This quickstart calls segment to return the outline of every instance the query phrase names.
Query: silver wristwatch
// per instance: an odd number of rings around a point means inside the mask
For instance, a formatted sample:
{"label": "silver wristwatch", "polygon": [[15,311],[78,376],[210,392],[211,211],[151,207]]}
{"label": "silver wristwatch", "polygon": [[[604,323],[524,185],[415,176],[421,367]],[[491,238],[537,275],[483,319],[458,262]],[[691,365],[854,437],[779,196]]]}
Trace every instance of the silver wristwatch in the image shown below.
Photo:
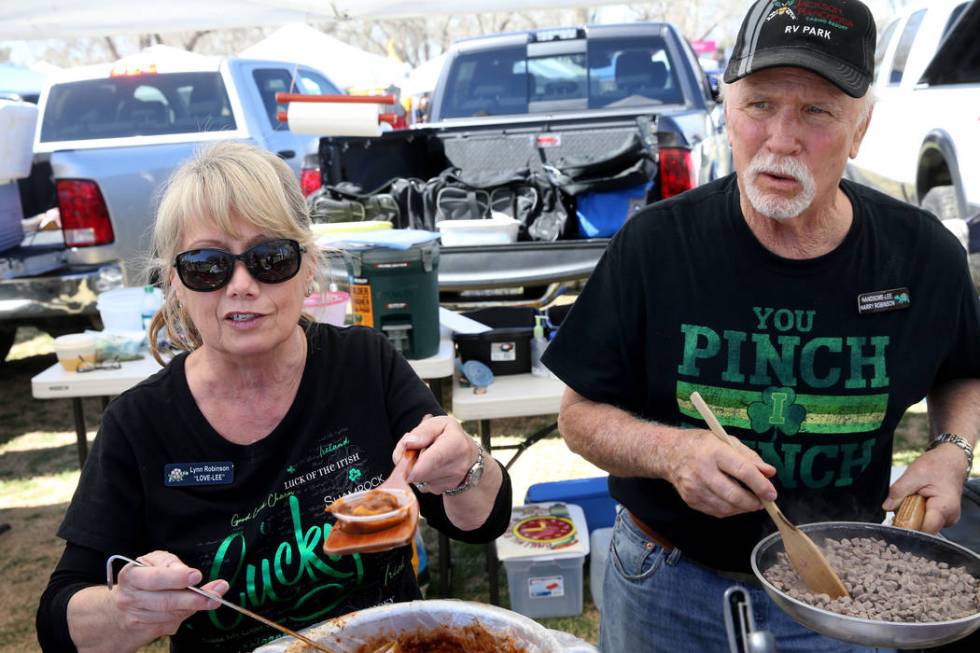
{"label": "silver wristwatch", "polygon": [[948,443],[952,444],[960,448],[963,452],[967,461],[967,476],[972,471],[974,455],[973,446],[965,439],[958,435],[947,432],[943,432],[930,442],[927,448],[928,452],[941,444]]}
{"label": "silver wristwatch", "polygon": [[478,444],[478,455],[476,460],[468,471],[460,485],[452,489],[443,492],[444,495],[453,496],[460,494],[478,485],[483,475],[485,463],[484,450]]}

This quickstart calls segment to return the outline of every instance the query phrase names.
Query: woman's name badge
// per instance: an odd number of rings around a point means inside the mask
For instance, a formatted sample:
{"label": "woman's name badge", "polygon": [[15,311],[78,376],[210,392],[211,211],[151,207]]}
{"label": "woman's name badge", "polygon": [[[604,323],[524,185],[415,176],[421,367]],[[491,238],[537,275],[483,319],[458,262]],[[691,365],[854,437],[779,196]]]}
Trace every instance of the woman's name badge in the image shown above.
{"label": "woman's name badge", "polygon": [[234,478],[234,463],[226,461],[219,462],[181,463],[166,464],[164,470],[164,482],[167,487],[232,484]]}
{"label": "woman's name badge", "polygon": [[906,309],[910,307],[910,296],[908,288],[892,289],[859,294],[857,300],[857,306],[859,315],[871,314]]}

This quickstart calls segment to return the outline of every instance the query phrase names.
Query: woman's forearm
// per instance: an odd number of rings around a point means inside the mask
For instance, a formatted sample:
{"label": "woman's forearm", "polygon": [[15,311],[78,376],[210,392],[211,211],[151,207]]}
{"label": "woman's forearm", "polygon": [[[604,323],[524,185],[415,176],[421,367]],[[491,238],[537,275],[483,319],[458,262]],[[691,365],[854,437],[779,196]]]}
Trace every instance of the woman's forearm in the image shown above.
{"label": "woman's forearm", "polygon": [[485,523],[492,511],[503,480],[503,473],[499,464],[488,454],[484,454],[486,460],[483,476],[477,486],[455,496],[443,496],[444,505],[447,516],[454,526],[465,531],[475,530]]}
{"label": "woman's forearm", "polygon": [[92,586],[76,592],[68,602],[67,618],[70,635],[80,653],[115,653],[135,651],[166,633],[159,632],[160,625],[126,623],[123,617],[115,608],[110,596],[110,590],[101,586]]}

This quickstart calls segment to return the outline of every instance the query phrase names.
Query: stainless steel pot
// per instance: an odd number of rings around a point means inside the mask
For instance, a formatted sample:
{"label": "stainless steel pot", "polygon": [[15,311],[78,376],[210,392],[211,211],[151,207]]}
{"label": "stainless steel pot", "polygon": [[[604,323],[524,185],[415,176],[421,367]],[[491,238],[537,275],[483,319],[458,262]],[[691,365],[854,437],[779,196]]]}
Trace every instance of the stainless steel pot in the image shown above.
{"label": "stainless steel pot", "polygon": [[[804,626],[829,637],[866,646],[892,648],[928,648],[959,640],[980,628],[980,611],[970,616],[954,620],[931,623],[906,623],[871,620],[843,615],[818,608],[798,600],[779,590],[766,579],[762,573],[777,562],[777,554],[784,550],[778,531],[762,540],[753,549],[751,563],[753,571],[772,600],[784,611]],[[858,522],[821,522],[798,526],[819,545],[826,539],[865,537],[880,538],[904,551],[932,560],[963,568],[974,576],[980,578],[980,556],[968,549],[936,536],[903,528]]]}

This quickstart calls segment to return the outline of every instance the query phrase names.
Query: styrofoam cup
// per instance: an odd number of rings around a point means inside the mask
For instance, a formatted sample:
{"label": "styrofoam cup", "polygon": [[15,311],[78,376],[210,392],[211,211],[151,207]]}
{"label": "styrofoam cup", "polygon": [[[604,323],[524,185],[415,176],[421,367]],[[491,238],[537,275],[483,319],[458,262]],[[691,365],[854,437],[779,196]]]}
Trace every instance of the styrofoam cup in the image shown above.
{"label": "styrofoam cup", "polygon": [[105,331],[143,331],[142,310],[145,293],[143,287],[123,287],[101,293],[98,297],[97,305],[104,327]]}
{"label": "styrofoam cup", "polygon": [[59,361],[66,371],[75,372],[82,361],[96,363],[96,342],[93,336],[86,334],[70,334],[54,338],[54,348]]}
{"label": "styrofoam cup", "polygon": [[325,291],[327,292],[315,293],[304,300],[304,307],[318,322],[331,324],[342,327],[345,323],[349,293],[342,291]]}

